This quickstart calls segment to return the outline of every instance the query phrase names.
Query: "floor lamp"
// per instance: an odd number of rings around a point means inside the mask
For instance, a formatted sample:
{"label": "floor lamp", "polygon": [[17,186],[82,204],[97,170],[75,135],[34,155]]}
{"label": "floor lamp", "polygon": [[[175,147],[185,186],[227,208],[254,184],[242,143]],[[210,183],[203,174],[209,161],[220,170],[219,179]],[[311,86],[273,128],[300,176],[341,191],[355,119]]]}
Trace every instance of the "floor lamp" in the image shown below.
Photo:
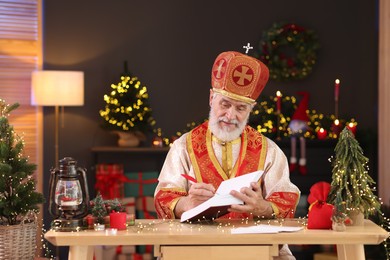
{"label": "floor lamp", "polygon": [[78,71],[64,71],[45,70],[41,71],[36,71],[32,72],[31,104],[41,106],[55,106],[55,164],[58,168],[59,160],[59,107],[68,106],[82,106],[84,103],[84,72]]}

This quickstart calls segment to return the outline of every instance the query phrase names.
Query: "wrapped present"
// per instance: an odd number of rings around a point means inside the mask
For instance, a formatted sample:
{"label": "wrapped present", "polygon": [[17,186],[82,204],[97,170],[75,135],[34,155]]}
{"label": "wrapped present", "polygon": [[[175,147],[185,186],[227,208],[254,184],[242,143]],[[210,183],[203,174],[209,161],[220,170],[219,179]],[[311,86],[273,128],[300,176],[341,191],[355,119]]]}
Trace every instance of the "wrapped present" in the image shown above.
{"label": "wrapped present", "polygon": [[99,192],[102,195],[103,199],[108,199],[123,198],[124,194],[124,182],[127,180],[124,174],[123,165],[121,164],[96,164],[96,174],[95,178],[96,178],[95,190]]}
{"label": "wrapped present", "polygon": [[154,204],[154,197],[150,196],[144,196],[140,197],[137,197],[136,200],[136,214],[137,218],[142,219],[156,219],[157,217],[157,215]]}
{"label": "wrapped present", "polygon": [[134,197],[126,197],[119,199],[120,202],[125,209],[125,210],[127,214],[135,214],[135,202],[136,198]]}
{"label": "wrapped present", "polygon": [[117,256],[117,260],[152,260],[153,258],[152,254],[148,253],[143,254],[137,253],[133,253],[135,254],[120,254]]}
{"label": "wrapped present", "polygon": [[150,196],[154,196],[154,192],[157,185],[159,172],[156,172],[152,171],[150,172],[128,172],[124,174],[127,178],[127,179],[124,185],[124,193],[125,197],[129,197]]}
{"label": "wrapped present", "polygon": [[310,204],[308,214],[308,222],[307,229],[332,229],[332,219],[331,221],[334,206],[330,204],[326,203],[327,198],[330,190],[330,184],[327,182],[316,182],[310,189],[310,193],[308,197],[308,203]]}
{"label": "wrapped present", "polygon": [[135,254],[136,252],[136,246],[134,245],[120,245],[116,247],[116,253],[118,256],[121,255],[128,255]]}
{"label": "wrapped present", "polygon": [[95,246],[94,249],[94,259],[97,260],[114,260],[116,259],[117,251],[117,249],[116,251],[117,246]]}

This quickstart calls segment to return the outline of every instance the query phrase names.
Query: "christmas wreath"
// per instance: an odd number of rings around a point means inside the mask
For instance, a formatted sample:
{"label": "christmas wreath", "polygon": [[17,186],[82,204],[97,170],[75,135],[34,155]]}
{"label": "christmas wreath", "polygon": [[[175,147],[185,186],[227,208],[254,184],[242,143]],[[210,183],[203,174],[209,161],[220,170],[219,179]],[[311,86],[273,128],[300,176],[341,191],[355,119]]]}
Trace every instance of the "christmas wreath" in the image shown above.
{"label": "christmas wreath", "polygon": [[314,65],[317,59],[317,52],[319,48],[318,38],[314,32],[292,23],[275,23],[271,28],[263,33],[262,40],[260,41],[258,58],[264,62],[268,67],[270,71],[270,78],[279,81],[286,81],[306,78],[312,71]]}

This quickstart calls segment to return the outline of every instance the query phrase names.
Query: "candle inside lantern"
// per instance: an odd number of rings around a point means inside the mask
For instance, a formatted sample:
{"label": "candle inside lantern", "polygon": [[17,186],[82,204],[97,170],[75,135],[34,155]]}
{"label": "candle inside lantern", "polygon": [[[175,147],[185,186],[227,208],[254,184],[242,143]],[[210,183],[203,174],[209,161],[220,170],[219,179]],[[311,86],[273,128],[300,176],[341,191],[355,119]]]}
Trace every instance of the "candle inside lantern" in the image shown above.
{"label": "candle inside lantern", "polygon": [[357,123],[355,122],[350,122],[347,124],[347,128],[354,134],[352,135],[356,135],[356,129]]}
{"label": "candle inside lantern", "polygon": [[327,138],[327,132],[324,128],[320,128],[317,132],[317,138],[321,140],[323,140]]}
{"label": "candle inside lantern", "polygon": [[277,100],[277,112],[280,113],[281,111],[281,97],[282,95],[280,91],[278,91],[276,92]]}
{"label": "candle inside lantern", "polygon": [[111,213],[110,214],[110,226],[111,228],[115,228],[119,230],[123,230],[126,229],[126,219],[127,215],[126,212],[113,212]]}

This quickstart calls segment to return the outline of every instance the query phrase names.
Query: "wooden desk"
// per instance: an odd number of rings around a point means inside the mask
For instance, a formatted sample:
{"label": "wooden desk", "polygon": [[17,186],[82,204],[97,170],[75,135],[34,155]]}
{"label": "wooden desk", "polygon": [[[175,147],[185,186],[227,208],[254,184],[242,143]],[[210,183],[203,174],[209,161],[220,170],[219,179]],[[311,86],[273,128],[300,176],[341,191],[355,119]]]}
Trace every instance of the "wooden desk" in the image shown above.
{"label": "wooden desk", "polygon": [[[349,226],[345,232],[340,232],[329,230],[320,230],[306,229],[296,232],[288,233],[266,234],[230,234],[231,226],[244,226],[249,224],[233,221],[223,223],[202,225],[198,224],[182,224],[177,221],[165,220],[137,220],[136,225],[130,227],[125,231],[118,231],[116,235],[110,235],[103,231],[57,232],[50,230],[45,234],[45,238],[51,243],[57,246],[70,246],[69,255],[69,260],[93,259],[93,249],[95,245],[155,245],[155,254],[159,254],[163,260],[180,259],[260,259],[270,259],[278,253],[278,244],[337,245],[338,253],[338,259],[365,260],[363,244],[379,244],[390,235],[386,231],[369,220],[365,220],[364,226]],[[285,221],[285,225],[301,225],[296,221],[290,220],[289,222]]]}

